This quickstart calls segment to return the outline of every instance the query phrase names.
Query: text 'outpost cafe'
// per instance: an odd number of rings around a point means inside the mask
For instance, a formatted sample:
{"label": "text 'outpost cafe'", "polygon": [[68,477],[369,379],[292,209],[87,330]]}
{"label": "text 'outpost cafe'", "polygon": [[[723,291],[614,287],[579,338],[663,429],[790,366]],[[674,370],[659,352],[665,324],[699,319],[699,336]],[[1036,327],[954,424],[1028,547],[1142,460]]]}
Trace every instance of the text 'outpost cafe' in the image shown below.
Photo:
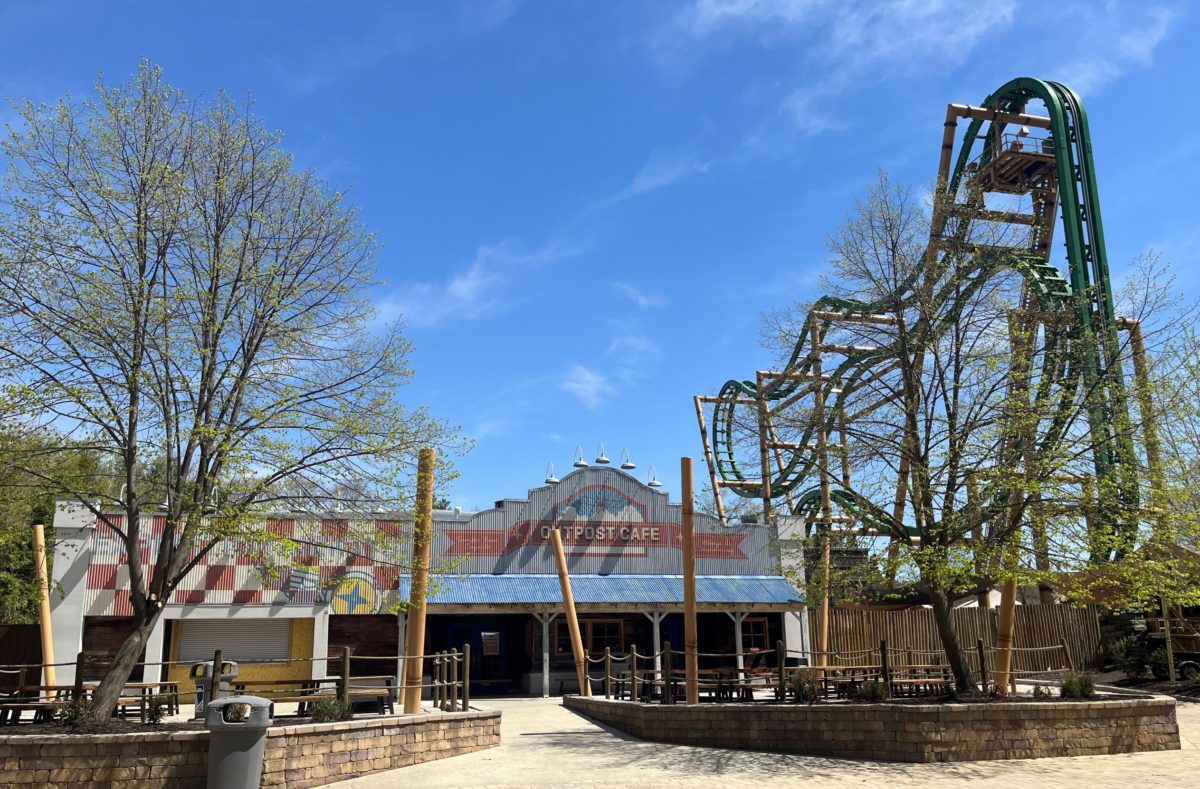
{"label": "text 'outpost cafe'", "polygon": [[[550,534],[556,527],[562,533],[584,647],[595,657],[608,648],[622,655],[632,643],[644,655],[668,641],[676,651],[684,646],[681,508],[663,493],[612,467],[576,469],[559,482],[530,490],[526,499],[506,499],[479,513],[435,511],[432,566],[453,568],[434,576],[427,605],[425,654],[471,645],[470,677],[473,695],[575,692],[577,685]],[[135,681],[176,680],[190,693],[189,663],[211,660],[215,649],[239,663],[241,679],[303,679],[326,676],[344,645],[354,654],[382,660],[351,660],[353,674],[398,674],[396,657],[403,654],[405,616],[394,612],[409,593],[409,577],[397,569],[411,563],[411,519],[374,521],[374,527],[397,534],[395,543],[357,547],[349,555],[336,535],[346,533],[346,521],[280,514],[269,525],[285,533],[324,535],[324,541],[272,578],[260,571],[250,553],[233,544],[217,546],[194,568],[170,600],[146,647],[146,661],[180,662],[167,668],[151,666]],[[733,654],[739,633],[743,652],[772,651],[761,657],[763,666],[774,665],[773,647],[780,638],[790,650],[807,650],[807,624],[802,595],[782,577],[778,536],[772,524],[723,525],[709,515],[695,513],[699,651]],[[61,501],[55,519],[57,547],[52,577],[59,586],[52,594],[55,655],[64,663],[81,651],[98,656],[114,654],[132,616],[123,542],[84,508]],[[145,517],[142,557],[155,555],[155,516]],[[73,682],[73,667],[59,669],[60,681]]]}

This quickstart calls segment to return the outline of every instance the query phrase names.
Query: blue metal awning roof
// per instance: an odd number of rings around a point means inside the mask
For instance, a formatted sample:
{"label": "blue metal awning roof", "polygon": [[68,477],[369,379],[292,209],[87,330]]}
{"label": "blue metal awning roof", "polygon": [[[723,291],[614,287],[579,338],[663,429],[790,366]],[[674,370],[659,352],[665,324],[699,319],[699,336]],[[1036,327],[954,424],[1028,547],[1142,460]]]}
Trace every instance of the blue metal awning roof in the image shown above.
{"label": "blue metal awning roof", "polygon": [[[555,575],[450,575],[435,577],[427,604],[452,606],[475,605],[552,606],[561,604],[562,599],[559,581]],[[571,575],[572,592],[577,605],[613,604],[622,606],[665,604],[683,605],[683,576],[637,575]],[[803,603],[803,595],[780,576],[698,576],[696,580],[697,603],[703,605],[753,605],[779,607],[800,607]],[[405,598],[409,595],[409,577],[401,577],[399,594]]]}

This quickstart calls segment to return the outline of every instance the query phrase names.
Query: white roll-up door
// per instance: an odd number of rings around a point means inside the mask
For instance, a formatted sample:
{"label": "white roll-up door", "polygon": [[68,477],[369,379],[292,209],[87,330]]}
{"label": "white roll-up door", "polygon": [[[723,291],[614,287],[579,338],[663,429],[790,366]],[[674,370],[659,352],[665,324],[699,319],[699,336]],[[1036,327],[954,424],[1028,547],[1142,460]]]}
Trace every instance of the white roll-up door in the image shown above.
{"label": "white roll-up door", "polygon": [[238,619],[234,620],[183,620],[180,625],[179,660],[184,661],[212,660],[214,651],[222,649],[224,659],[247,662],[288,659],[289,619]]}

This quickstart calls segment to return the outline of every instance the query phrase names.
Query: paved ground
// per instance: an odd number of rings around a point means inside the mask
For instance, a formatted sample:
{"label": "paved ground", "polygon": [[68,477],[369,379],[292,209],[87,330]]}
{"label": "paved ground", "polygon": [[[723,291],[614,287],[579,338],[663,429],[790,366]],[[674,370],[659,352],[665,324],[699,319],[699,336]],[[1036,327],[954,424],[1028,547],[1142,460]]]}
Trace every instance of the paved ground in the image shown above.
{"label": "paved ground", "polygon": [[498,748],[334,784],[341,789],[380,789],[384,787],[656,787],[749,787],[767,783],[813,787],[960,787],[968,780],[973,787],[1003,787],[1007,789],[1057,789],[1080,786],[1089,789],[1169,787],[1177,789],[1200,786],[1200,704],[1180,704],[1178,711],[1184,749],[1162,753],[955,764],[908,765],[702,748],[646,742],[596,724],[561,707],[558,699],[479,700],[478,707],[503,710],[502,743]]}

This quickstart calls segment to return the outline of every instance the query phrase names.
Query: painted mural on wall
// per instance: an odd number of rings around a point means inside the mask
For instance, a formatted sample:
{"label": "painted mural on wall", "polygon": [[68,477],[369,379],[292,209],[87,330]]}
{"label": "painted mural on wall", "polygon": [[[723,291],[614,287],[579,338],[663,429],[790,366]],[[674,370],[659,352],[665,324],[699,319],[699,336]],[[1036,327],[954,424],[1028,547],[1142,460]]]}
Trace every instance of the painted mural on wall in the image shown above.
{"label": "painted mural on wall", "polygon": [[[572,574],[680,575],[682,556],[681,508],[660,492],[613,468],[589,468],[567,475],[559,484],[530,490],[528,498],[503,500],[493,509],[435,520],[434,563],[453,566],[458,573],[503,574],[556,574],[550,547],[551,530],[561,531]],[[354,543],[352,523],[337,519],[311,521],[280,517],[267,520],[270,531],[304,541],[290,561],[270,563],[282,571],[267,571],[260,554],[232,544],[219,546],[199,561],[169,602],[174,605],[329,607],[334,614],[377,613],[388,609],[411,557],[411,523],[384,519],[361,523],[396,538],[373,543]],[[778,574],[778,554],[772,529],[764,526],[723,527],[712,517],[696,514],[697,573],[701,575],[765,576]],[[131,616],[123,542],[109,529],[100,525],[92,531],[87,579],[87,615]],[[140,550],[144,564],[150,565],[162,527],[161,518],[145,522]]]}

